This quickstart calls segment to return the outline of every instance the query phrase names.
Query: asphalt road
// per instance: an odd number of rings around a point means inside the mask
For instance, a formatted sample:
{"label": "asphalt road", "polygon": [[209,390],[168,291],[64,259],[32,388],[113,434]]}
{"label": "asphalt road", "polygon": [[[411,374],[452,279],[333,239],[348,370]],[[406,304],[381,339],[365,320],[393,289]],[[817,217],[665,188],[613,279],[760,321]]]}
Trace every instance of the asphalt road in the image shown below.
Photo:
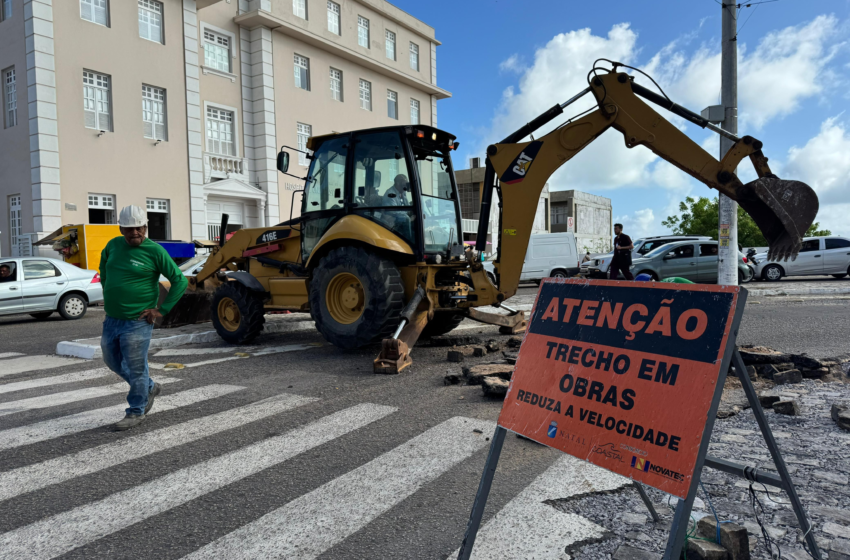
{"label": "asphalt road", "polygon": [[[155,380],[167,381],[150,417],[137,429],[119,434],[109,427],[122,416],[124,387],[99,361],[54,364],[6,375],[5,360],[44,360],[58,341],[99,335],[103,312],[95,308],[83,320],[36,322],[28,317],[0,319],[0,352],[20,352],[27,356],[0,360],[0,558],[34,557],[91,558],[273,558],[447,558],[461,542],[501,402],[485,398],[477,386],[444,386],[443,375],[460,367],[445,361],[446,348],[416,347],[413,367],[398,376],[376,376],[370,371],[378,346],[345,352],[326,344],[316,331],[262,336],[239,357],[223,344],[182,347],[150,355]],[[520,549],[532,556],[557,555],[567,545],[599,528],[580,516],[565,516],[542,503],[578,493],[611,490],[624,482],[599,470],[588,473],[584,466],[535,443],[508,436],[484,519],[484,534],[477,547],[481,558],[517,558]],[[850,298],[764,298],[749,301],[740,341],[821,356],[849,352]],[[537,287],[522,287],[514,303],[532,303]],[[497,335],[494,329],[464,323],[465,332]],[[183,363],[184,369],[160,369],[167,363]]]}

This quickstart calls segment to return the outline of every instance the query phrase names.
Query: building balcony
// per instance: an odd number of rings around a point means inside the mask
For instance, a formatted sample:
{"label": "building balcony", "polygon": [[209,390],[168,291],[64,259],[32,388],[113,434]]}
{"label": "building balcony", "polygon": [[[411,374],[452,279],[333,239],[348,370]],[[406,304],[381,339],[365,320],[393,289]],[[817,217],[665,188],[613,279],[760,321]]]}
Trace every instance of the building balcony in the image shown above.
{"label": "building balcony", "polygon": [[248,172],[247,159],[233,156],[221,155],[219,154],[203,153],[204,169],[204,183],[208,183],[213,179],[228,179],[232,178],[239,179],[244,181],[248,181]]}

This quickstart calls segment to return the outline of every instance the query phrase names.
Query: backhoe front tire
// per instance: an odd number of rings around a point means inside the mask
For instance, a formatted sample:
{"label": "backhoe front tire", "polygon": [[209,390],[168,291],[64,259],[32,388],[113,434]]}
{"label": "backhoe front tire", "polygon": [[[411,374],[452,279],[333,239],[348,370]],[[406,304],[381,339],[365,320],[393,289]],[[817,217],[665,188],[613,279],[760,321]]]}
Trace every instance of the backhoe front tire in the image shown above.
{"label": "backhoe front tire", "polygon": [[450,332],[460,325],[466,316],[463,312],[450,313],[448,312],[439,312],[434,314],[434,318],[424,327],[421,337],[430,337],[443,335]]}
{"label": "backhoe front tire", "polygon": [[359,247],[340,247],[331,251],[323,257],[314,271],[310,289],[310,309],[317,328],[328,342],[341,349],[353,349],[390,336],[398,325],[404,304],[404,291],[400,274],[396,266],[392,261]]}
{"label": "backhoe front tire", "polygon": [[229,281],[223,283],[215,292],[212,298],[211,307],[212,322],[219,336],[225,341],[231,344],[243,344],[252,340],[262,331],[265,322],[263,301],[261,296],[238,282]]}

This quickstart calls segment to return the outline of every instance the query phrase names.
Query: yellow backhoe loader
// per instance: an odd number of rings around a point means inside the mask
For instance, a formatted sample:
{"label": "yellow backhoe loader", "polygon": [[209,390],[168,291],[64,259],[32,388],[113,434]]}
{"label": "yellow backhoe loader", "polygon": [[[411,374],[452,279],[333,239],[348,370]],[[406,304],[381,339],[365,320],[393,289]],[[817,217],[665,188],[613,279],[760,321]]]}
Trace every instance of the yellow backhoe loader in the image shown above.
{"label": "yellow backhoe loader", "polygon": [[[611,69],[595,66],[588,75],[588,88],[566,102],[556,105],[497,144],[488,146],[476,248],[463,246],[459,200],[450,154],[458,145],[453,135],[422,125],[388,127],[312,137],[308,142],[310,165],[305,182],[300,216],[273,227],[240,230],[213,251],[201,273],[189,279],[189,291],[207,295],[193,305],[190,293],[182,310],[173,311],[169,323],[193,322],[206,306],[218,333],[228,342],[239,344],[254,338],[262,329],[266,310],[309,311],[323,337],[340,348],[354,348],[382,339],[381,353],[374,363],[375,373],[398,373],[410,364],[410,350],[420,336],[447,333],[467,317],[516,332],[523,328],[524,315],[501,303],[515,294],[541,190],[553,172],[611,127],[623,135],[628,148],[644,146],[696,179],[737,201],[753,218],[770,243],[770,259],[794,258],[800,249],[802,236],[817,215],[818,201],[814,191],[802,182],[781,180],[771,173],[760,141],[748,136],[740,138],[715,126],[698,115],[672,102],[663,92],[646,89],[614,62]],[[695,124],[731,139],[735,144],[719,162],[643,100],[654,103]],[[495,260],[496,282],[491,282],[477,255],[484,250],[494,190],[499,192],[499,251]],[[566,121],[538,139],[521,141],[563,114],[565,108],[587,94],[595,96],[596,108]],[[747,156],[754,166],[759,179],[744,185],[734,171]],[[278,170],[288,174],[289,153],[284,146],[278,157]],[[482,306],[503,307],[509,315],[480,312]]]}

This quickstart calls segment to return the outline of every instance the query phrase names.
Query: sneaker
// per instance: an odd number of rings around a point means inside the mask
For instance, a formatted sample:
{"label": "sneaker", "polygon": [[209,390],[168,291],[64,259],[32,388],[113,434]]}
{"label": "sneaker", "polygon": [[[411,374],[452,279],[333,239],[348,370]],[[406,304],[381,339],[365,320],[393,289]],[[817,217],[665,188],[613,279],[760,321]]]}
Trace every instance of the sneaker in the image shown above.
{"label": "sneaker", "polygon": [[161,386],[159,383],[155,383],[149,394],[147,404],[144,413],[147,414],[151,409],[154,403],[155,397],[161,393]]}
{"label": "sneaker", "polygon": [[145,415],[139,415],[128,414],[114,426],[117,431],[124,431],[133,428],[139,424],[145,419]]}

